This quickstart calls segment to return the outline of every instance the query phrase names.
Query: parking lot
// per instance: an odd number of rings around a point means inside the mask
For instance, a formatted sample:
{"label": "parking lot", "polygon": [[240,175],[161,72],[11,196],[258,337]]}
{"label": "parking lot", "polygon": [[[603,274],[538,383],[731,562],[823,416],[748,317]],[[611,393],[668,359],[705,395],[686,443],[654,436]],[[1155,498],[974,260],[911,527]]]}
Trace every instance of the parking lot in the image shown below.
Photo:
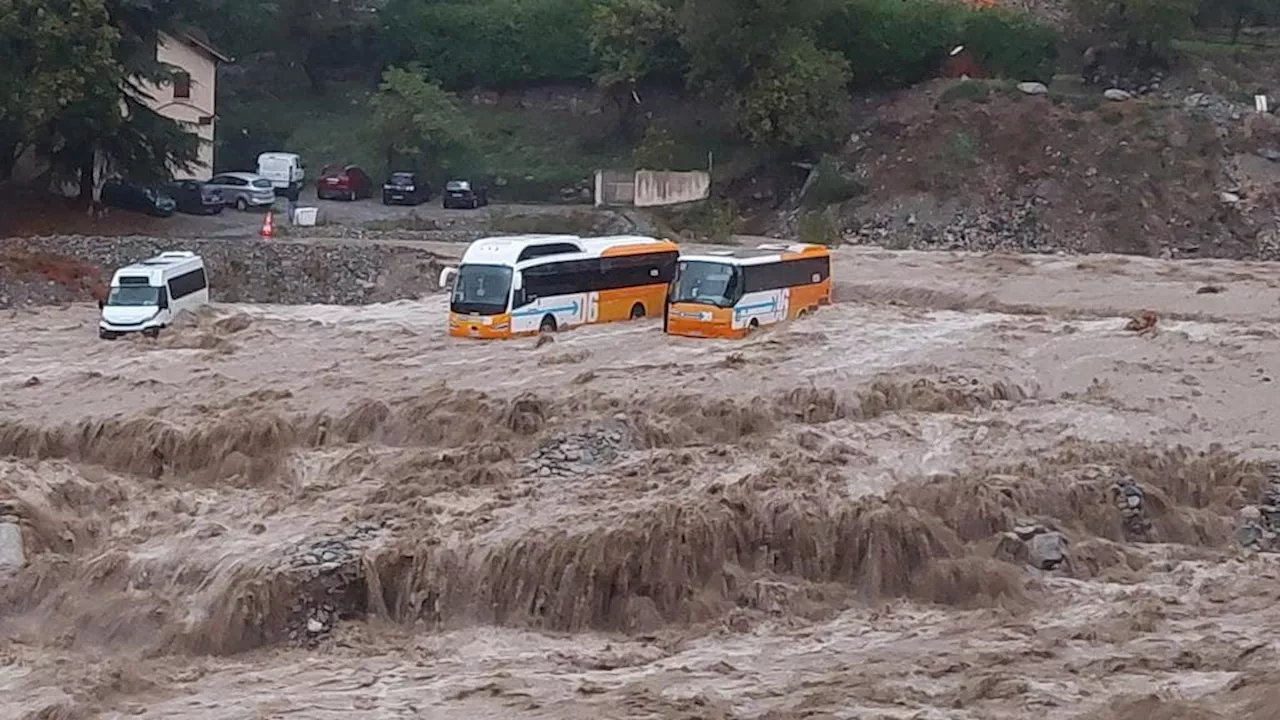
{"label": "parking lot", "polygon": [[[417,206],[383,205],[379,198],[352,201],[318,200],[314,185],[304,188],[297,207],[317,207],[319,211],[318,223],[370,229],[483,229],[494,215],[542,215],[568,214],[585,206],[494,204],[474,210],[444,209],[437,194],[427,202]],[[178,215],[159,221],[166,235],[198,235],[206,237],[243,237],[257,234],[262,226],[263,211],[254,209],[243,212],[228,208],[218,215],[209,217]],[[277,229],[285,224],[286,201],[281,197],[276,204],[273,219]]]}
{"label": "parking lot", "polygon": [[[238,238],[257,236],[265,214],[260,208],[244,212],[229,207],[215,216],[197,216],[178,213],[168,218],[158,218],[111,207],[106,218],[93,218],[72,201],[56,201],[46,197],[15,196],[6,199],[0,210],[0,236],[45,235],[79,235],[102,236],[137,235],[164,237]],[[445,210],[437,193],[427,202],[417,206],[384,206],[378,197],[355,201],[317,200],[314,183],[303,189],[298,207],[319,207],[319,223],[371,230],[383,229],[484,231],[491,229],[493,218],[505,216],[569,215],[592,209],[583,205],[494,204],[474,210]],[[285,226],[286,201],[279,197],[275,206],[274,223],[277,230]]]}

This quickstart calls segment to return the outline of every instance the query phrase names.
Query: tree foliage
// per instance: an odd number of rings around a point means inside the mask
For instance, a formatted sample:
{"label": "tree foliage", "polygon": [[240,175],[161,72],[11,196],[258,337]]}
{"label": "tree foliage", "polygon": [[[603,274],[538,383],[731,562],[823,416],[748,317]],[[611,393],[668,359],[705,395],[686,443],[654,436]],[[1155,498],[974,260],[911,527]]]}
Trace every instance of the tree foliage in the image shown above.
{"label": "tree foliage", "polygon": [[595,70],[588,37],[595,0],[443,0],[431,3],[418,0],[390,0],[380,14],[388,62],[401,65],[418,63],[447,88],[463,89],[475,86],[498,87],[521,83],[575,81],[589,78]]}
{"label": "tree foliage", "polygon": [[757,145],[799,149],[824,145],[836,136],[849,99],[847,91],[850,75],[848,62],[837,53],[820,49],[810,37],[795,31],[783,40],[771,58],[755,69],[748,85],[734,96],[735,114],[741,131],[746,138]]}
{"label": "tree foliage", "polygon": [[824,18],[817,33],[822,46],[839,51],[851,62],[853,86],[861,88],[898,88],[922,81],[935,75],[949,52],[962,44],[988,74],[1020,81],[1031,80],[1047,81],[1052,76],[1057,55],[1056,36],[1052,30],[1024,16],[994,8],[974,9],[958,3],[937,2],[933,0],[853,0],[843,3]]}
{"label": "tree foliage", "polygon": [[1237,42],[1242,31],[1247,26],[1274,25],[1280,18],[1280,0],[1201,0],[1194,19],[1198,27],[1224,27],[1229,30],[1231,43]]}
{"label": "tree foliage", "polygon": [[422,171],[432,172],[467,150],[471,139],[466,124],[452,96],[417,67],[403,68],[391,67],[384,72],[382,83],[372,102],[375,130],[386,154],[389,168],[408,164]]}
{"label": "tree foliage", "polygon": [[607,0],[594,8],[590,29],[590,47],[597,64],[595,79],[602,87],[633,85],[643,79],[680,81],[687,65],[687,58],[680,42],[680,29],[675,8],[658,0]]}
{"label": "tree foliage", "polygon": [[1076,13],[1083,24],[1123,43],[1130,52],[1140,51],[1150,54],[1161,54],[1167,52],[1172,40],[1191,29],[1193,17],[1197,11],[1200,0],[1075,0]]}
{"label": "tree foliage", "polygon": [[167,0],[0,0],[0,55],[6,70],[0,89],[0,170],[11,171],[16,154],[29,146],[36,148],[59,177],[80,180],[82,199],[92,193],[97,158],[120,171],[138,176],[165,177],[175,168],[189,167],[196,157],[199,142],[176,123],[157,114],[146,105],[148,86],[170,79],[172,70],[157,61],[154,47],[160,32],[172,27],[172,3]]}

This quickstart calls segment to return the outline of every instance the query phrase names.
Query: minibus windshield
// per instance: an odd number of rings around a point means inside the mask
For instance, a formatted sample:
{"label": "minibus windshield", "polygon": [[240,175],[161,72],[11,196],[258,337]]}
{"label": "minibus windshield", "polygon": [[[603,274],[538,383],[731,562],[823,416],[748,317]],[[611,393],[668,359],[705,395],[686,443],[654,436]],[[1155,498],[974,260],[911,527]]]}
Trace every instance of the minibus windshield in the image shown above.
{"label": "minibus windshield", "polygon": [[147,306],[158,306],[161,288],[147,285],[126,285],[111,288],[106,304],[110,306],[136,307]]}

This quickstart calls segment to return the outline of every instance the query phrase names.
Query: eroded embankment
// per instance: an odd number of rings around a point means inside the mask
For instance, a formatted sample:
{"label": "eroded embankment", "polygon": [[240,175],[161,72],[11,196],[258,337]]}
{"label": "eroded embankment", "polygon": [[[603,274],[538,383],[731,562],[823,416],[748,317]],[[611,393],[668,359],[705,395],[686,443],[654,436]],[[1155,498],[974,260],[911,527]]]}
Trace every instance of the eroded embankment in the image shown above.
{"label": "eroded embankment", "polygon": [[[407,246],[369,243],[318,243],[234,239],[212,240],[130,237],[56,236],[0,239],[0,308],[30,305],[58,304],[73,301],[92,301],[117,268],[146,259],[164,251],[187,250],[201,255],[207,264],[212,300],[220,302],[363,304],[415,298],[438,290],[440,266],[438,256],[426,250]],[[96,271],[87,281],[85,267]]]}
{"label": "eroded embankment", "polygon": [[[697,622],[739,613],[825,615],[854,601],[901,597],[962,607],[999,605],[1015,611],[1036,604],[1039,591],[1026,566],[1082,578],[1135,576],[1146,562],[1135,542],[1171,542],[1217,551],[1228,548],[1236,511],[1260,495],[1265,469],[1225,453],[1066,443],[1048,456],[908,481],[879,498],[850,492],[859,469],[835,469],[821,450],[774,445],[740,474],[743,452],[721,451],[752,437],[768,446],[789,425],[877,419],[888,413],[962,413],[1026,399],[1026,390],[1006,384],[949,386],[922,379],[908,382],[881,381],[854,393],[807,388],[741,402],[649,397],[630,401],[586,392],[557,402],[532,395],[503,399],[441,387],[397,402],[365,401],[341,415],[292,418],[271,414],[219,418],[187,430],[153,420],[95,421],[52,430],[11,423],[0,429],[0,452],[33,460],[55,458],[111,468],[127,476],[62,464],[64,480],[32,483],[23,472],[53,472],[50,462],[22,466],[3,478],[3,491],[30,538],[31,564],[4,587],[0,608],[44,639],[61,634],[71,642],[221,654],[321,636],[340,619],[375,616],[436,628],[489,623],[571,632],[595,629],[646,633],[669,623]],[[681,449],[682,462],[654,462],[644,479],[657,489],[642,497],[612,489],[610,478],[622,468],[605,458],[592,472],[593,504],[546,513],[574,483],[521,468],[541,440],[604,417],[636,452]],[[314,455],[357,444],[382,446],[387,464],[362,447],[317,467]],[[299,465],[307,465],[330,489],[320,494],[301,483]],[[312,515],[283,532],[260,521]],[[321,533],[325,513],[353,531]],[[459,486],[473,493],[449,501],[434,493]],[[577,441],[564,457],[589,451]]]}

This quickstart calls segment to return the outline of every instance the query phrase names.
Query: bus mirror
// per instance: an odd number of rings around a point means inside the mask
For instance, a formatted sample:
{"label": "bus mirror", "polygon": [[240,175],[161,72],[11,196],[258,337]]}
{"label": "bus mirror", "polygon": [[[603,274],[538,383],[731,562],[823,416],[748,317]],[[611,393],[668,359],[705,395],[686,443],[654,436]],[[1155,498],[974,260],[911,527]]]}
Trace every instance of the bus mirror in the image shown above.
{"label": "bus mirror", "polygon": [[97,303],[100,310],[104,309],[105,305],[105,301],[101,299],[98,299]]}
{"label": "bus mirror", "polygon": [[438,283],[440,288],[445,289],[450,287],[453,279],[456,275],[458,271],[456,268],[448,267],[444,267],[441,272]]}
{"label": "bus mirror", "polygon": [[513,277],[513,290],[519,291],[523,289],[522,274],[520,273],[515,273]]}

